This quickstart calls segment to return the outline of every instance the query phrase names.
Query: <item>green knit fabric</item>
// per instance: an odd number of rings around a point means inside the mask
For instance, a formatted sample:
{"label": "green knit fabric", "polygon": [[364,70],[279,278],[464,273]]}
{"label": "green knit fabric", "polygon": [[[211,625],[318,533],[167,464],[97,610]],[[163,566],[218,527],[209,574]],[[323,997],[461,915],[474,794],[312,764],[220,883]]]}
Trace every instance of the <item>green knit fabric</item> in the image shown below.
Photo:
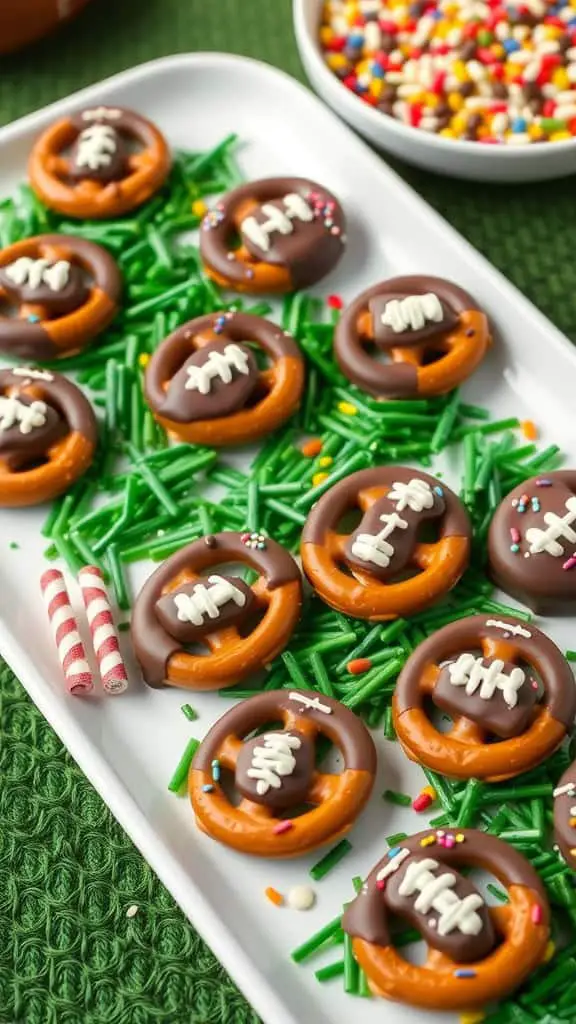
{"label": "green knit fabric", "polygon": [[[6,666],[0,668],[0,1024],[255,1024],[255,1016],[43,720]],[[0,120],[5,122],[134,64],[178,51],[227,50],[261,58],[301,77],[301,69],[292,37],[290,0],[94,0],[73,24],[22,54],[0,59]],[[571,180],[551,184],[505,187],[460,183],[404,168],[407,180],[565,331],[576,338],[576,271],[572,254],[573,188]],[[135,917],[125,917],[132,904],[139,906]]]}

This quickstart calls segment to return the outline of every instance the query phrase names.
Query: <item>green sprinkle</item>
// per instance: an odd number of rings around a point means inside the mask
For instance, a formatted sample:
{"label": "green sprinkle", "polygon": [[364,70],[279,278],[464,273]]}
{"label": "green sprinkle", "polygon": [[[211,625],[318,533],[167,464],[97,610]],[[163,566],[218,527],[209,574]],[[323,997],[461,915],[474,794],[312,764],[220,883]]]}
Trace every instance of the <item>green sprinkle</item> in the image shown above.
{"label": "green sprinkle", "polygon": [[382,795],[383,799],[390,803],[400,806],[409,807],[412,803],[412,798],[408,795],[388,789],[386,789]]}
{"label": "green sprinkle", "polygon": [[344,991],[349,994],[358,994],[359,976],[359,968],[354,956],[351,936],[346,933],[344,935]]}
{"label": "green sprinkle", "polygon": [[185,704],[181,706],[182,712],[189,721],[194,721],[198,719],[198,715],[196,711],[192,708],[190,704]]}
{"label": "green sprinkle", "polygon": [[323,858],[310,868],[309,873],[313,880],[319,881],[323,878],[352,850],[352,845],[347,839],[343,839],[330,850]]}
{"label": "green sprinkle", "polygon": [[326,942],[334,938],[341,930],[341,915],[338,916],[309,938],[308,940],[292,951],[291,958],[294,962],[299,963],[307,959],[320,949]]}
{"label": "green sprinkle", "polygon": [[292,684],[301,689],[305,690],[309,689],[309,684],[304,675],[293,654],[289,651],[286,651],[281,654],[281,659],[292,681]]}
{"label": "green sprinkle", "polygon": [[344,960],[336,961],[316,971],[315,974],[316,979],[321,982],[327,981],[344,974],[345,966]]}
{"label": "green sprinkle", "polygon": [[399,832],[387,837],[385,841],[389,847],[389,848],[393,848],[407,838],[407,833],[403,832]]}
{"label": "green sprinkle", "polygon": [[326,668],[317,648],[310,656],[309,660],[316,684],[319,690],[327,696],[331,697],[335,697],[334,689],[328,676]]}
{"label": "green sprinkle", "polygon": [[467,782],[462,802],[456,820],[456,827],[461,828],[467,828],[472,824],[480,801],[483,789],[483,783],[477,779],[473,778]]}
{"label": "green sprinkle", "polygon": [[438,454],[445,447],[449,440],[459,411],[459,394],[457,388],[453,393],[436,425],[430,445],[431,451]]}
{"label": "green sprinkle", "polygon": [[14,541],[10,542],[9,547],[12,550],[19,550],[20,546],[17,542]]}
{"label": "green sprinkle", "polygon": [[576,651],[570,649],[565,651],[565,655],[566,659],[570,662],[576,662]]}
{"label": "green sprinkle", "polygon": [[168,785],[168,790],[174,793],[179,793],[187,778],[190,767],[194,756],[201,743],[196,739],[192,737],[188,742],[171,779]]}

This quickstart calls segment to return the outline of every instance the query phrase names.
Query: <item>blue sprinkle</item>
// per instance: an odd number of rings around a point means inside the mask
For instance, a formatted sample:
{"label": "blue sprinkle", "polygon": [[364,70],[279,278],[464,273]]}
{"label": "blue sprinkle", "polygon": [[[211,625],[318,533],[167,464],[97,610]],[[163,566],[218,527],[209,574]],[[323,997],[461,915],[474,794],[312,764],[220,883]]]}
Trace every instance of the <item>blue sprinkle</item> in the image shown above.
{"label": "blue sprinkle", "polygon": [[371,72],[374,78],[383,79],[386,73],[383,67],[378,63],[376,62],[371,65]]}
{"label": "blue sprinkle", "polygon": [[215,782],[220,781],[220,762],[216,759],[212,761],[212,777]]}
{"label": "blue sprinkle", "polygon": [[527,129],[527,123],[525,119],[521,117],[513,119],[511,126],[512,133],[524,133]]}
{"label": "blue sprinkle", "polygon": [[34,323],[36,323],[40,321],[40,316],[36,314],[30,314],[27,318],[29,322]]}
{"label": "blue sprinkle", "polygon": [[513,543],[510,547],[510,551],[514,553],[517,553],[519,550],[519,546],[517,543]]}
{"label": "blue sprinkle", "polygon": [[214,786],[211,784],[204,784],[202,787],[202,791],[205,792],[211,792],[214,790]]}
{"label": "blue sprinkle", "polygon": [[513,39],[504,39],[501,44],[504,48],[507,53],[511,53],[516,51],[520,49],[520,44],[517,40]]}
{"label": "blue sprinkle", "polygon": [[394,847],[389,850],[387,854],[388,858],[392,858],[402,851],[400,847]]}
{"label": "blue sprinkle", "polygon": [[477,976],[475,971],[471,969],[459,968],[454,971],[454,976],[457,978],[474,978]]}
{"label": "blue sprinkle", "polygon": [[350,47],[364,47],[364,36],[361,32],[360,34],[353,34],[349,35],[347,42]]}
{"label": "blue sprinkle", "polygon": [[438,485],[436,485],[433,489],[436,494],[441,497],[445,496],[444,495],[444,492],[442,487]]}

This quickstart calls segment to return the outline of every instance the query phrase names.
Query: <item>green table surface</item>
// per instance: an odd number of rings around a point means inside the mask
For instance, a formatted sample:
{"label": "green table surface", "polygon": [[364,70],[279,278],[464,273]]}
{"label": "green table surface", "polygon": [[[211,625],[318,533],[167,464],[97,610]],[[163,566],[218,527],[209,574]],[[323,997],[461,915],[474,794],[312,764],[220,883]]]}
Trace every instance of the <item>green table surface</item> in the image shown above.
{"label": "green table surface", "polygon": [[[7,667],[0,665],[0,1024],[206,1024],[258,1024],[254,1014],[74,763]],[[290,0],[94,0],[75,22],[23,53],[0,59],[0,121],[6,122],[132,65],[178,51],[223,50],[260,58],[304,78],[291,31]],[[412,169],[401,168],[408,181],[563,330],[576,339],[576,266],[573,254],[573,178],[547,185],[493,186],[442,179]],[[125,910],[134,903],[140,908],[130,920]]]}

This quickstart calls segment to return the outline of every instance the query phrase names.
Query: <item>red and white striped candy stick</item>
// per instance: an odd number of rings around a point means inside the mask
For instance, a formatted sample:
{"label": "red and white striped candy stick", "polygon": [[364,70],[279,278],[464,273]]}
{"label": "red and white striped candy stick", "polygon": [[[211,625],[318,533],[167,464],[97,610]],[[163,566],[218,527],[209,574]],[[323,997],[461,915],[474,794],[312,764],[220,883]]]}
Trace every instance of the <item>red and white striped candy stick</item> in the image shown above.
{"label": "red and white striped candy stick", "polygon": [[93,645],[100,672],[104,690],[109,694],[115,695],[123,692],[128,687],[128,677],[124,661],[120,649],[118,636],[113,619],[110,601],[107,594],[100,569],[95,566],[85,566],[79,572],[78,577],[90,627]]}
{"label": "red and white striped candy stick", "polygon": [[93,689],[93,677],[86,656],[85,648],[79,633],[76,618],[72,609],[66,585],[62,573],[55,569],[49,569],[42,575],[40,583],[60,663],[62,667],[68,691],[75,695],[85,695]]}

